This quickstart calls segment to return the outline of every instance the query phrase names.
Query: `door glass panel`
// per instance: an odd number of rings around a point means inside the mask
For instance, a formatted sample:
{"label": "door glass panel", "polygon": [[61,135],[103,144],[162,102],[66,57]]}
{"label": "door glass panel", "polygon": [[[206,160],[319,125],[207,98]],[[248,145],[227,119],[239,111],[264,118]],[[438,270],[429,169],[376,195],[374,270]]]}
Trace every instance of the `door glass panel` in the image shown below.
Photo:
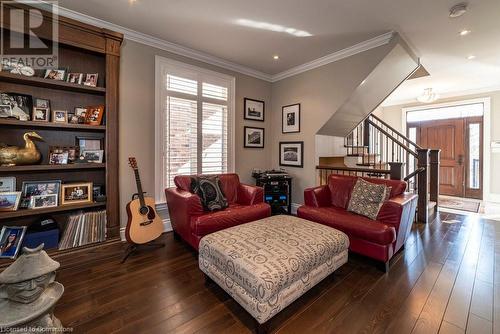
{"label": "door glass panel", "polygon": [[480,124],[475,123],[473,124],[469,124],[469,174],[469,188],[474,189],[480,189],[480,128]]}

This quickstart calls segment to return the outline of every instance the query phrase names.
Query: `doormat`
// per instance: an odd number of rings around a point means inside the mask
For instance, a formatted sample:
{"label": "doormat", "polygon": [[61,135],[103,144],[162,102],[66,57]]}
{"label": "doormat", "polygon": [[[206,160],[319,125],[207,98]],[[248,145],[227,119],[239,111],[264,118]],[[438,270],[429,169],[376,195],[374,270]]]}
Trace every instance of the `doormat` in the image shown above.
{"label": "doormat", "polygon": [[480,205],[480,201],[473,201],[465,200],[458,198],[446,198],[440,197],[439,200],[439,207],[447,208],[455,210],[465,211],[477,213],[479,212]]}

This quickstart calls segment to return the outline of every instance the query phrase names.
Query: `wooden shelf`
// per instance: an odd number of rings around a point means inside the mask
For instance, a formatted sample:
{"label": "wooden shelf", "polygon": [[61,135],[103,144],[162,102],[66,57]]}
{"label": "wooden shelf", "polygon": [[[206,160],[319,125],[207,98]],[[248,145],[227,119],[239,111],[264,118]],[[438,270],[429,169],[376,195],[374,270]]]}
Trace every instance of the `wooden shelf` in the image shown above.
{"label": "wooden shelf", "polygon": [[96,126],[81,124],[58,123],[48,122],[22,121],[16,119],[0,118],[0,126],[4,125],[8,126],[12,126],[30,128],[45,128],[56,129],[84,131],[99,131],[101,132],[106,130],[106,125]]}
{"label": "wooden shelf", "polygon": [[62,206],[62,205],[56,207],[36,209],[23,209],[15,211],[0,212],[0,220],[21,217],[35,216],[38,215],[53,213],[69,211],[84,209],[96,208],[105,207],[107,203],[103,202],[96,202],[92,203],[87,203],[70,205],[66,205]]}
{"label": "wooden shelf", "polygon": [[57,80],[48,79],[37,77],[32,77],[24,76],[16,74],[12,74],[8,72],[0,72],[0,81],[8,82],[39,87],[69,91],[76,92],[91,94],[104,95],[106,94],[106,88],[100,87],[93,87],[75,84]]}
{"label": "wooden shelf", "polygon": [[75,163],[77,164],[54,165],[45,165],[47,164],[39,165],[15,166],[0,166],[0,172],[16,172],[39,171],[53,171],[72,170],[95,169],[101,169],[106,167],[106,163]]}

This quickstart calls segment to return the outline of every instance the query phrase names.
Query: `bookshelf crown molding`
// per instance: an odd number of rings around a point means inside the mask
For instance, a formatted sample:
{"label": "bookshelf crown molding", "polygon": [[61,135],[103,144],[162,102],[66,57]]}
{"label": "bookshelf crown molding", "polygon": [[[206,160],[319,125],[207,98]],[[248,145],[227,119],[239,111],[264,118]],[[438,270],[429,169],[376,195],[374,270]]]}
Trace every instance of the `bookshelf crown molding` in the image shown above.
{"label": "bookshelf crown molding", "polygon": [[[294,67],[282,72],[273,75],[256,70],[252,68],[229,61],[198,50],[193,49],[146,34],[112,23],[75,11],[59,6],[58,7],[59,15],[92,25],[122,33],[125,39],[156,48],[182,56],[253,77],[269,82],[276,82],[284,79],[313,69],[354,55],[389,43],[395,33],[392,31],[386,33],[316,59]],[[43,1],[37,7],[44,9],[46,8]]]}

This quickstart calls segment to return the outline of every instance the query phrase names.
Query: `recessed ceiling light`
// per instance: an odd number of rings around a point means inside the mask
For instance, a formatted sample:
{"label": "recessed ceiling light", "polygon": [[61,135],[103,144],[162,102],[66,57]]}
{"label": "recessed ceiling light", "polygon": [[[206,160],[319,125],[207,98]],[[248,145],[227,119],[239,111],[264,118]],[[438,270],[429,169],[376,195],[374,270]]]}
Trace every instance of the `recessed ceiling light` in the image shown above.
{"label": "recessed ceiling light", "polygon": [[135,4],[137,1],[138,0],[128,0],[130,5]]}
{"label": "recessed ceiling light", "polygon": [[476,58],[476,56],[474,55],[470,55],[466,58],[469,60],[472,60]]}
{"label": "recessed ceiling light", "polygon": [[275,60],[279,60],[279,56],[278,55],[274,55],[273,58]]}
{"label": "recessed ceiling light", "polygon": [[459,35],[461,36],[465,36],[471,33],[471,31],[469,30],[463,29],[465,30],[460,31]]}
{"label": "recessed ceiling light", "polygon": [[449,17],[452,18],[456,18],[461,16],[465,14],[467,10],[467,3],[459,3],[451,8],[449,13]]}

